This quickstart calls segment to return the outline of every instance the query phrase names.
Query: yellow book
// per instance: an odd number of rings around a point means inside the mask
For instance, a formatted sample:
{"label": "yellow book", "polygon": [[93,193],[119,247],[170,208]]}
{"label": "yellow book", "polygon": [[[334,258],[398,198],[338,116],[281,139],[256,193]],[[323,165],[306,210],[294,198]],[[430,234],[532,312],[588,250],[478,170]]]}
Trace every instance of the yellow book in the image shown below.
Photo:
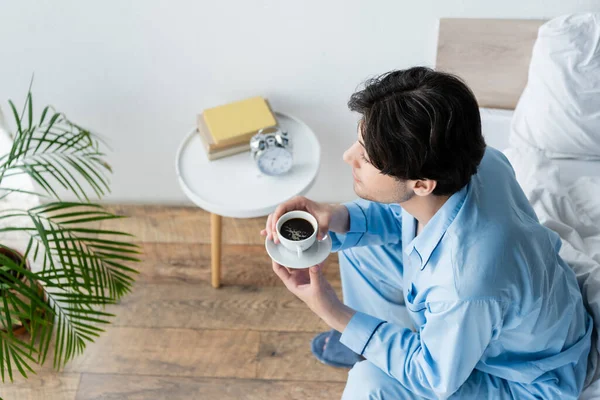
{"label": "yellow book", "polygon": [[204,123],[202,114],[198,115],[199,125],[197,130],[206,152],[208,159],[212,161],[217,159],[236,154],[249,151],[250,149],[250,145],[249,140],[239,144],[234,144],[226,147],[218,148],[213,148],[214,144],[211,136],[208,132]]}
{"label": "yellow book", "polygon": [[206,151],[207,158],[211,161],[233,155],[244,152],[248,152],[250,149],[250,144],[248,143],[234,146],[223,149],[215,150],[210,150],[208,142],[212,139],[206,137],[208,136],[204,132],[198,131],[201,141],[202,141]]}
{"label": "yellow book", "polygon": [[219,106],[204,110],[204,121],[209,130],[215,144],[222,145],[238,142],[243,138],[249,140],[259,129],[275,126],[277,122],[265,99],[259,96]]}
{"label": "yellow book", "polygon": [[197,129],[201,135],[206,145],[209,152],[214,152],[238,146],[242,144],[247,144],[249,149],[249,138],[248,140],[244,137],[237,137],[238,140],[226,142],[225,144],[221,143],[219,144],[215,143],[206,124],[203,113],[197,116]]}

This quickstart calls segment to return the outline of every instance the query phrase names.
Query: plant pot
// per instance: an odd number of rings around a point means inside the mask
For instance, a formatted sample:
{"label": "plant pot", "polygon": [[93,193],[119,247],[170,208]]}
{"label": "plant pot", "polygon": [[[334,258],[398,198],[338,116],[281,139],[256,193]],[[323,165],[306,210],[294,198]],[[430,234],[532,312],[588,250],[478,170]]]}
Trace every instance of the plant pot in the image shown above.
{"label": "plant pot", "polygon": [[[28,333],[31,321],[28,319],[22,320],[12,321],[12,331],[15,336],[24,335]],[[22,254],[15,250],[4,247],[0,247],[0,253],[12,259],[15,263],[22,264],[24,257]],[[42,286],[39,282],[35,282],[40,299],[46,300],[45,292]],[[29,284],[28,278],[16,273],[11,274],[25,284]],[[25,260],[24,267],[27,271],[32,271],[28,260]],[[29,303],[30,299],[18,294],[18,296],[24,303]],[[0,327],[0,331],[7,331],[4,327]],[[44,311],[39,309],[40,315],[43,315]],[[2,290],[0,290],[0,299],[3,295]]]}

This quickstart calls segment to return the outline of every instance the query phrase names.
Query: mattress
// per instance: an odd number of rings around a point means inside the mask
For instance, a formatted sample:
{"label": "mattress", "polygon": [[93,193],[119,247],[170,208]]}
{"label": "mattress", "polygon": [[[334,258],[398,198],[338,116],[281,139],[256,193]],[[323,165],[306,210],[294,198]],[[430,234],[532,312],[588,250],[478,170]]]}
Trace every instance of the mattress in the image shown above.
{"label": "mattress", "polygon": [[[513,111],[496,109],[482,108],[480,110],[482,125],[482,131],[487,144],[492,147],[496,148],[503,151],[509,147],[509,141],[510,127]],[[600,161],[588,161],[572,159],[553,159],[551,162],[559,168],[559,174],[561,181],[568,183],[581,176],[587,176],[600,177]]]}

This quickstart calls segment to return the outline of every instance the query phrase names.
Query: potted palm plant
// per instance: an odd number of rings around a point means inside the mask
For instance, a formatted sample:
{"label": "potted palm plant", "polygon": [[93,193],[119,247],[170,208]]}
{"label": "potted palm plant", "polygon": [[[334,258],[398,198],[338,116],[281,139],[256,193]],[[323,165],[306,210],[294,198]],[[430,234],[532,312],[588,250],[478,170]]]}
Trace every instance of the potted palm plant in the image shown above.
{"label": "potted palm plant", "polygon": [[[30,88],[24,105],[20,111],[9,100],[9,114],[13,120],[12,142],[6,155],[0,152],[0,375],[3,383],[7,377],[11,382],[16,371],[25,377],[52,355],[54,368],[59,369],[79,353],[103,331],[102,326],[110,321],[112,314],[106,312],[105,307],[116,302],[131,290],[137,271],[129,265],[138,261],[139,249],[129,234],[102,228],[102,221],[121,217],[92,202],[89,195],[92,191],[99,199],[110,191],[108,174],[112,172],[101,149],[101,138],[67,119],[65,115],[48,106],[35,118]],[[37,185],[22,188],[12,184],[17,176],[28,177]],[[34,206],[27,206],[27,202],[9,202],[15,195],[40,199]],[[56,191],[60,187],[75,195],[76,201],[63,201]],[[8,244],[11,234],[23,238],[21,248]],[[0,109],[0,136],[3,127],[8,131],[7,122]]]}

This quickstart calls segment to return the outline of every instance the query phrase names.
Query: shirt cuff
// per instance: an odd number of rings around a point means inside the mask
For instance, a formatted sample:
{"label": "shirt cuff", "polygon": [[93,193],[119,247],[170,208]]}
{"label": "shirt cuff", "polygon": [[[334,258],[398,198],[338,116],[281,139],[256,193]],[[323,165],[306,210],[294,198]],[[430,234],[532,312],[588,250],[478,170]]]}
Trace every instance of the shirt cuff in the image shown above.
{"label": "shirt cuff", "polygon": [[343,248],[346,249],[357,245],[365,234],[367,226],[366,217],[362,208],[356,202],[350,202],[342,204],[348,209],[350,224],[349,231],[344,234],[336,233],[330,230],[329,234],[332,238],[332,243],[333,241],[331,252],[336,252]]}
{"label": "shirt cuff", "polygon": [[350,202],[342,204],[348,209],[350,222],[349,233],[365,233],[367,230],[367,223],[366,216],[363,209],[355,202]]}
{"label": "shirt cuff", "polygon": [[358,354],[363,355],[364,352],[371,338],[380,325],[386,322],[380,319],[360,312],[356,312],[349,322],[341,335],[340,342],[353,351]]}

